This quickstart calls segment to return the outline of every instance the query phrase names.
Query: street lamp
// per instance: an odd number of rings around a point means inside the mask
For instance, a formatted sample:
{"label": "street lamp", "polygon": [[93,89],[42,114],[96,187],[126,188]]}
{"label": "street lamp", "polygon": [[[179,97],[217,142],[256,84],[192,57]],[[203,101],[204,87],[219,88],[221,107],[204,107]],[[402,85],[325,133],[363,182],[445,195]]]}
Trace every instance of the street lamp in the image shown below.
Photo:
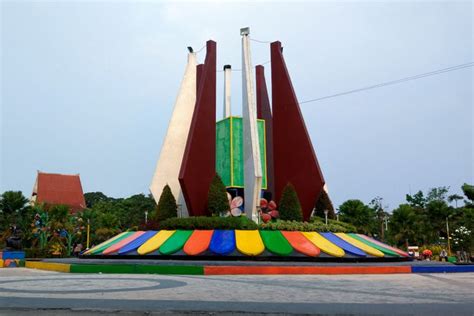
{"label": "street lamp", "polygon": [[256,223],[259,224],[260,224],[261,220],[261,207],[262,206],[258,205],[256,207],[256,216],[252,219],[256,220]]}
{"label": "street lamp", "polygon": [[143,213],[145,213],[145,223],[147,226],[148,216],[148,211],[147,210]]}
{"label": "street lamp", "polygon": [[448,252],[448,256],[451,256],[450,239],[449,226],[449,219],[448,221],[449,216],[447,216],[446,219],[447,236],[447,242]]}
{"label": "street lamp", "polygon": [[87,219],[87,232],[86,245],[86,249],[89,249],[90,239],[90,219]]}
{"label": "street lamp", "polygon": [[325,219],[325,224],[328,225],[328,216],[329,210],[325,209],[324,211]]}

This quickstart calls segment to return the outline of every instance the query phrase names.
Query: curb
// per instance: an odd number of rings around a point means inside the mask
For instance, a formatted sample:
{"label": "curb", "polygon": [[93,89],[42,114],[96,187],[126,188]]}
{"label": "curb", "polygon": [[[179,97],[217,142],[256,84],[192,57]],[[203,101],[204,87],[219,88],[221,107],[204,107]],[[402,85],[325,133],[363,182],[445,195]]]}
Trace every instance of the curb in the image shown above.
{"label": "curb", "polygon": [[70,271],[70,264],[52,263],[48,262],[34,261],[26,261],[25,263],[25,267],[35,269],[52,271],[69,273]]}
{"label": "curb", "polygon": [[412,273],[457,273],[470,272],[474,272],[474,265],[443,265],[441,266],[412,266]]}
{"label": "curb", "polygon": [[115,273],[126,274],[151,274],[184,275],[291,275],[330,275],[359,274],[363,275],[370,274],[399,274],[422,273],[453,273],[474,272],[474,265],[411,266],[319,266],[315,267],[307,266],[211,266],[184,266],[152,265],[130,264],[69,264],[35,261],[26,261],[25,266],[27,268],[60,272],[67,273],[106,273],[111,274]]}
{"label": "curb", "polygon": [[359,267],[346,266],[330,267],[320,267],[296,266],[292,267],[282,266],[247,266],[243,267],[235,266],[204,266],[204,275],[267,275],[290,274],[302,274],[327,275],[350,274],[386,274],[411,273],[411,266],[392,266],[370,267],[363,266]]}

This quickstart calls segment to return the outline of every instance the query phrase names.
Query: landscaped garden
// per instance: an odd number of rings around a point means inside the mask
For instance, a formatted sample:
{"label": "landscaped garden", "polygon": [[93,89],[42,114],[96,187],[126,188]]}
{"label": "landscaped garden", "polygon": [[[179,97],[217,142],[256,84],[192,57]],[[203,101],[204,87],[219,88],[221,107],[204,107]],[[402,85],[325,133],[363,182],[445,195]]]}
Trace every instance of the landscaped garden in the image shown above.
{"label": "landscaped garden", "polygon": [[449,189],[445,187],[431,189],[426,194],[420,191],[412,195],[406,194],[406,201],[391,212],[383,208],[383,198],[377,197],[367,204],[355,199],[349,200],[341,204],[336,212],[327,194],[323,193],[315,205],[314,211],[309,221],[303,221],[301,209],[297,195],[293,187],[288,183],[279,202],[262,199],[259,211],[259,222],[255,223],[234,209],[242,208],[243,201],[241,197],[230,197],[220,179],[216,176],[209,190],[208,199],[208,216],[179,218],[179,208],[169,187],[165,187],[157,206],[151,196],[140,194],[125,198],[111,198],[100,192],[85,193],[87,208],[72,215],[66,205],[51,205],[39,204],[31,206],[28,200],[21,192],[7,191],[0,196],[0,247],[4,248],[6,240],[13,234],[12,228],[16,226],[16,234],[21,235],[22,245],[28,257],[66,257],[72,255],[77,245],[82,245],[82,249],[96,245],[122,232],[129,230],[202,230],[211,229],[303,231],[362,233],[404,249],[409,245],[420,245],[420,251],[429,250],[435,259],[447,246],[447,229],[450,229],[450,245],[453,252],[460,251],[471,252],[473,246],[474,210],[474,187],[467,184],[462,185],[463,196],[455,194],[448,195]]}

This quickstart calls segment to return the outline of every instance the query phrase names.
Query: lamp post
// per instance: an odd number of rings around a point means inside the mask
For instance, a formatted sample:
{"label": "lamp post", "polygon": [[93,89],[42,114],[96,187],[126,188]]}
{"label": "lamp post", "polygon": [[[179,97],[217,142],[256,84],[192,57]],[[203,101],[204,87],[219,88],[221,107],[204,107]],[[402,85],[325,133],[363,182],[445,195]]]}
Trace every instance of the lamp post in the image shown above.
{"label": "lamp post", "polygon": [[258,205],[256,207],[256,213],[257,213],[255,218],[256,220],[256,224],[260,224],[261,220],[261,207],[262,206]]}
{"label": "lamp post", "polygon": [[325,219],[325,224],[328,225],[328,216],[329,210],[325,209],[324,211]]}
{"label": "lamp post", "polygon": [[448,221],[449,216],[447,216],[446,219],[447,238],[448,255],[449,256],[451,256],[450,239],[449,226],[449,219]]}
{"label": "lamp post", "polygon": [[87,232],[86,245],[86,249],[89,249],[90,239],[90,219],[87,219]]}
{"label": "lamp post", "polygon": [[147,210],[143,213],[145,213],[145,223],[147,226],[148,216],[148,211]]}

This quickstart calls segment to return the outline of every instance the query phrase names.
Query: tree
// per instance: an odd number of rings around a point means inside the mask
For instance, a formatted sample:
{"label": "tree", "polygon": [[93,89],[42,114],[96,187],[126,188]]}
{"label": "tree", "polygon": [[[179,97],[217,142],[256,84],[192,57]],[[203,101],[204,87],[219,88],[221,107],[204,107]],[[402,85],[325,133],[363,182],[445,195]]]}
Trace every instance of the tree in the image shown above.
{"label": "tree", "polygon": [[215,216],[220,215],[226,212],[230,209],[226,188],[219,175],[217,173],[213,179],[210,186],[208,193],[207,208],[210,213]]}
{"label": "tree", "polygon": [[417,242],[417,228],[419,224],[419,219],[414,209],[411,205],[407,204],[403,204],[393,211],[391,219],[389,225],[389,231],[395,241],[399,246],[404,244],[407,248],[410,243]]}
{"label": "tree", "polygon": [[13,215],[22,211],[26,207],[29,200],[23,195],[21,191],[5,191],[0,197],[0,209],[4,215],[4,216],[8,216]]}
{"label": "tree", "polygon": [[427,196],[427,202],[434,201],[445,201],[447,197],[447,195],[449,191],[449,187],[443,186],[442,187],[432,188],[428,191]]}
{"label": "tree", "polygon": [[426,228],[424,232],[425,239],[425,243],[434,243],[438,241],[440,237],[447,237],[446,219],[449,215],[450,217],[455,215],[453,208],[449,207],[447,203],[443,200],[433,200],[426,204],[424,220],[422,224]]}
{"label": "tree", "polygon": [[415,195],[406,194],[406,201],[413,207],[420,208],[424,208],[425,204],[427,201],[422,191],[421,190],[414,194]]}
{"label": "tree", "polygon": [[463,197],[457,194],[451,194],[453,195],[449,195],[447,199],[448,201],[448,202],[452,203],[454,200],[455,204],[456,209],[458,206],[458,201],[462,200],[463,198]]}
{"label": "tree", "polygon": [[384,211],[383,202],[383,198],[378,196],[377,196],[369,203],[370,207],[374,210],[378,224],[379,229],[380,227],[380,236],[381,240],[385,240],[385,220],[387,220],[389,215],[388,213]]}
{"label": "tree", "polygon": [[328,218],[330,219],[334,219],[335,217],[335,213],[333,205],[326,191],[323,189],[316,203],[315,208],[315,216],[319,216],[320,217],[325,218],[324,210],[328,210]]}
{"label": "tree", "polygon": [[156,205],[154,200],[150,195],[146,196],[143,194],[136,194],[127,198],[114,198],[108,197],[98,191],[93,193],[87,193],[89,201],[85,203],[92,205],[90,209],[95,211],[99,217],[103,214],[108,213],[112,214],[117,219],[113,222],[118,224],[114,227],[111,227],[111,225],[107,225],[108,228],[115,228],[119,230],[133,229],[137,229],[139,225],[145,221],[145,212],[147,212],[151,215],[155,211]]}
{"label": "tree", "polygon": [[340,216],[341,220],[349,223],[355,226],[358,232],[366,234],[372,234],[377,232],[376,217],[374,209],[366,205],[362,201],[355,199],[344,202],[339,208]]}
{"label": "tree", "polygon": [[302,221],[303,217],[301,205],[296,191],[294,187],[290,182],[284,188],[282,194],[279,205],[279,215],[281,220],[289,220]]}
{"label": "tree", "polygon": [[[145,221],[145,212],[151,215],[153,213],[157,206],[152,196],[150,195],[146,196],[143,194],[137,194],[132,196],[125,199],[121,199],[117,204],[119,206],[119,210],[118,215],[122,222],[122,228],[126,225],[129,227],[137,227]],[[125,223],[121,220],[125,218],[129,222]]]}
{"label": "tree", "polygon": [[469,204],[470,206],[474,206],[474,185],[470,185],[466,183],[464,183],[462,187],[463,192],[469,201],[469,202],[465,204]]}
{"label": "tree", "polygon": [[155,219],[158,221],[162,221],[166,219],[177,217],[177,207],[175,198],[172,193],[170,188],[167,184],[163,190],[158,203],[156,210]]}
{"label": "tree", "polygon": [[100,192],[89,192],[84,194],[85,201],[88,208],[92,208],[93,206],[99,202],[104,202],[114,200],[114,199],[107,196],[104,193]]}
{"label": "tree", "polygon": [[29,200],[23,195],[21,191],[7,191],[0,195],[0,233],[3,231],[8,231],[11,224],[16,224],[20,226],[23,231],[25,227],[19,224],[23,223],[23,219],[29,216],[31,208],[28,204]]}

